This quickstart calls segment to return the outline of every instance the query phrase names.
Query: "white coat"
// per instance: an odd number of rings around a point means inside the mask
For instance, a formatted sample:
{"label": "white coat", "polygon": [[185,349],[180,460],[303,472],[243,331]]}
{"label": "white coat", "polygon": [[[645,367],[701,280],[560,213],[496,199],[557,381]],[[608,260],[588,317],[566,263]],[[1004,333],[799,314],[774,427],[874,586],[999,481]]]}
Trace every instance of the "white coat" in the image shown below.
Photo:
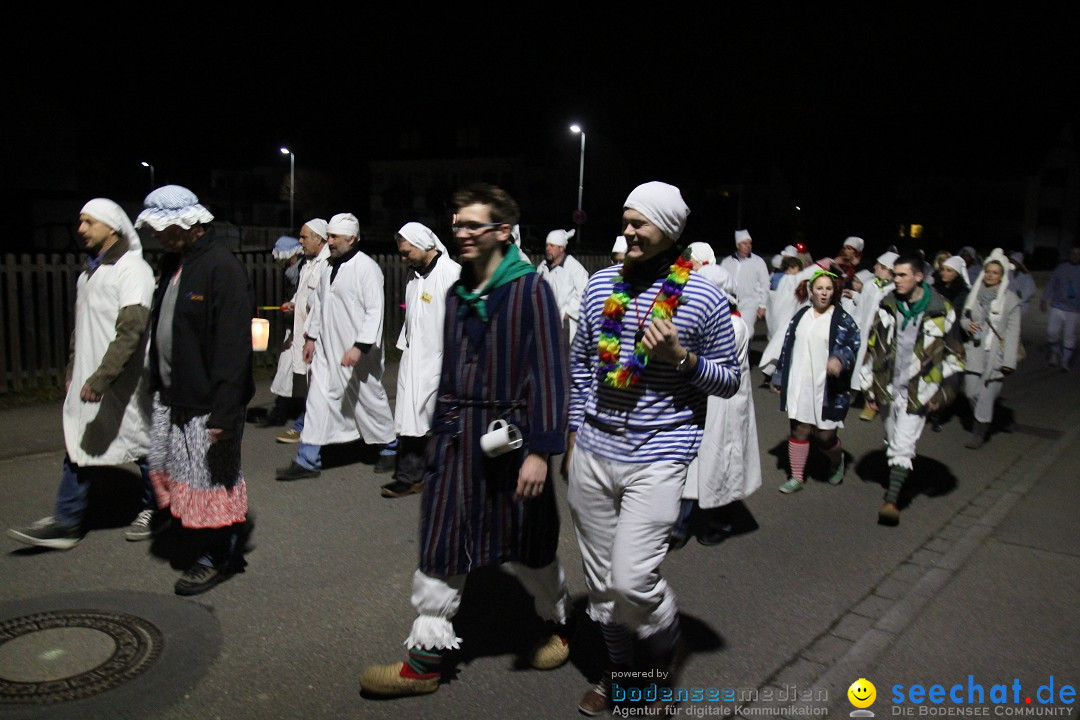
{"label": "white coat", "polygon": [[539,275],[548,283],[554,295],[570,343],[572,343],[580,317],[580,300],[589,279],[589,273],[573,256],[566,254],[560,264],[550,269],[547,262],[543,261],[537,266]]}
{"label": "white coat", "polygon": [[424,276],[413,270],[405,291],[405,318],[396,346],[402,351],[398,374],[395,413],[395,429],[398,436],[411,437],[424,437],[429,430],[434,413],[442,366],[444,325],[447,293],[460,276],[461,266],[444,253],[437,258],[433,268]]}
{"label": "white coat", "polygon": [[685,499],[697,499],[699,507],[706,509],[719,507],[749,496],[761,485],[760,456],[748,358],[749,330],[745,321],[739,316],[733,315],[731,319],[736,341],[736,351],[742,373],[738,391],[731,399],[709,396],[703,438],[696,457],[689,465],[683,495]]}
{"label": "white coat", "polygon": [[864,284],[862,290],[857,297],[856,312],[851,313],[859,328],[860,334],[860,343],[854,368],[861,368],[866,354],[869,336],[881,302],[896,287],[891,281],[880,287],[877,278],[875,278]]}
{"label": "white coat", "polygon": [[307,259],[300,268],[296,291],[291,301],[294,307],[292,329],[286,340],[290,345],[280,354],[277,370],[270,389],[273,394],[282,397],[291,397],[293,388],[293,375],[307,375],[309,369],[303,358],[304,330],[310,311],[312,296],[320,281],[323,268],[325,268],[329,258],[329,246],[326,243],[314,258]]}
{"label": "white coat", "polygon": [[757,320],[758,309],[766,307],[770,285],[770,273],[766,263],[760,256],[752,253],[745,259],[739,259],[734,254],[726,256],[720,264],[735,280],[739,309],[748,327],[752,330]]}
{"label": "white coat", "polygon": [[138,250],[128,250],[113,264],[101,264],[91,275],[84,271],[77,280],[72,378],[63,405],[63,424],[67,453],[72,462],[81,466],[102,466],[123,464],[147,455],[149,447],[150,404],[148,358],[145,345],[135,352],[140,356],[131,358],[115,381],[104,391],[100,402],[84,402],[79,398],[83,386],[99,367],[110,344],[116,337],[116,321],[121,308],[138,305],[150,310],[154,291],[153,273]]}
{"label": "white coat", "polygon": [[[339,266],[335,279],[331,284],[332,267],[328,264],[323,267],[305,329],[306,336],[316,339],[315,355],[312,361],[305,420],[300,442],[315,445],[324,445],[350,442],[362,437],[367,444],[385,444],[394,441],[394,422],[387,395],[382,385],[384,292],[383,274],[378,265],[366,254],[358,252]],[[351,369],[341,365],[342,357],[357,343],[372,346]]]}

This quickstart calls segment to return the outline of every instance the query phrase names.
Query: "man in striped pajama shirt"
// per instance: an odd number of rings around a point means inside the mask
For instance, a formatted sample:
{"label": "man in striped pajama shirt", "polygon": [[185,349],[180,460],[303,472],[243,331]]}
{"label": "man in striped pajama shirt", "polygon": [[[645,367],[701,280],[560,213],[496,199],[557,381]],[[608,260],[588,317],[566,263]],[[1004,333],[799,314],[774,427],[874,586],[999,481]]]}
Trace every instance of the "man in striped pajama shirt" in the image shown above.
{"label": "man in striped pajama shirt", "polygon": [[624,264],[600,270],[591,277],[582,300],[582,318],[571,352],[570,452],[568,501],[577,532],[589,593],[588,616],[601,624],[610,664],[608,673],[583,696],[578,709],[592,716],[606,711],[620,690],[611,683],[611,672],[631,670],[634,634],[639,636],[660,685],[671,686],[685,655],[674,594],[659,572],[677,516],[686,473],[701,441],[709,396],[733,397],[739,386],[740,372],[728,301],[716,285],[692,273],[677,244],[689,212],[677,187],[652,181],[636,188],[625,201],[622,222],[628,247]]}

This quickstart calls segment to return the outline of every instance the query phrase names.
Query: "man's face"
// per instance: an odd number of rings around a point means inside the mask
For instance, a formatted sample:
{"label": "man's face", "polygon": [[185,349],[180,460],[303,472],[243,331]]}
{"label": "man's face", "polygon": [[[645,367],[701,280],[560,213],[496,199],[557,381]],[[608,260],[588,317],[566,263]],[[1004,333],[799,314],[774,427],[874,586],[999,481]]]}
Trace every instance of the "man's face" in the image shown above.
{"label": "man's face", "polygon": [[424,267],[425,261],[426,251],[412,244],[401,235],[396,236],[398,252],[401,257],[405,259],[408,265],[412,268],[420,269]]}
{"label": "man's face", "polygon": [[171,225],[160,231],[152,230],[151,235],[158,239],[164,249],[168,252],[180,252],[187,246],[196,240],[203,234],[202,228],[196,227],[189,229],[184,229],[177,225]]}
{"label": "man's face", "polygon": [[87,249],[93,251],[97,252],[104,244],[115,232],[112,228],[89,215],[85,214],[80,214],[79,219],[78,233],[83,240]]}
{"label": "man's face", "polygon": [[915,273],[911,265],[904,263],[895,266],[893,279],[896,287],[896,291],[898,295],[906,297],[910,295],[915,288],[922,283],[924,278],[923,273]]}
{"label": "man's face", "polygon": [[625,261],[630,262],[646,261],[662,253],[674,245],[674,241],[666,235],[644,215],[634,209],[625,209],[623,213],[622,222],[624,226],[623,234],[627,242],[627,251],[625,255]]}
{"label": "man's face", "polygon": [[843,245],[841,252],[841,257],[844,262],[848,264],[854,264],[856,251],[851,245]]}
{"label": "man's face", "polygon": [[746,238],[737,243],[737,252],[740,258],[745,258],[749,257],[752,251],[752,239]]}
{"label": "man's face", "polygon": [[510,240],[510,224],[504,223],[492,226],[490,206],[482,204],[474,204],[457,209],[455,224],[458,228],[455,232],[455,237],[461,247],[461,259],[471,262],[485,262],[493,254],[508,244]]}
{"label": "man's face", "polygon": [[328,239],[331,257],[337,258],[347,254],[352,248],[356,241],[356,236],[340,235],[329,232]]}
{"label": "man's face", "polygon": [[324,240],[306,225],[302,227],[299,235],[299,239],[306,257],[311,258],[315,257],[321,251]]}
{"label": "man's face", "polygon": [[874,268],[874,273],[877,278],[888,281],[893,279],[894,275],[893,269],[878,262],[876,262]]}
{"label": "man's face", "polygon": [[557,244],[548,243],[546,244],[545,257],[549,263],[556,263],[562,258],[565,253],[565,247]]}

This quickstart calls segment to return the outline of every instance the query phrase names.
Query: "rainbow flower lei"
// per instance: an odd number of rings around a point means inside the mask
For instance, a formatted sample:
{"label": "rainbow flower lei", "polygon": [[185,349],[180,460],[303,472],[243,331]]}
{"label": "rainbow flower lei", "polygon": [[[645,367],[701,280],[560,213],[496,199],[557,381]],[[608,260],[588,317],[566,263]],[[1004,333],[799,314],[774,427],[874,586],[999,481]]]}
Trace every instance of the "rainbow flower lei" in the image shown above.
{"label": "rainbow flower lei", "polygon": [[[632,387],[638,383],[649,359],[648,350],[643,344],[640,331],[636,336],[633,355],[626,363],[619,363],[621,337],[624,329],[623,320],[630,303],[630,286],[621,273],[615,277],[612,295],[605,301],[602,313],[603,319],[598,343],[599,377],[601,381],[610,386],[624,389]],[[692,266],[690,251],[686,250],[676,259],[651,306],[651,317],[669,320],[673,318],[682,298],[683,289],[688,281]]]}

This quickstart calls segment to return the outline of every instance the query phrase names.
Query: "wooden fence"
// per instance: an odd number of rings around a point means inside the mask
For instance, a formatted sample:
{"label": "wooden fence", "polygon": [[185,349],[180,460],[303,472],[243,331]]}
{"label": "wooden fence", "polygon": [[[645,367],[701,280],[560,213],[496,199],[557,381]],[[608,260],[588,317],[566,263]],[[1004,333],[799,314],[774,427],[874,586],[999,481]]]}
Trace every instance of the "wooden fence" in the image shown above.
{"label": "wooden fence", "polygon": [[[73,329],[76,281],[82,269],[84,256],[74,254],[20,255],[6,254],[0,261],[0,394],[63,386],[70,338]],[[394,347],[404,319],[404,290],[408,279],[405,261],[397,255],[373,255],[374,259],[383,270],[385,283],[384,347]],[[284,275],[269,253],[265,251],[236,253],[246,267],[257,306],[277,305],[286,300]],[[261,311],[260,315],[270,320],[270,352],[254,354],[256,367],[276,366],[278,348],[293,319],[275,311]],[[607,256],[578,256],[579,261],[591,272],[609,263]],[[154,258],[148,255],[148,261],[154,266]]]}

